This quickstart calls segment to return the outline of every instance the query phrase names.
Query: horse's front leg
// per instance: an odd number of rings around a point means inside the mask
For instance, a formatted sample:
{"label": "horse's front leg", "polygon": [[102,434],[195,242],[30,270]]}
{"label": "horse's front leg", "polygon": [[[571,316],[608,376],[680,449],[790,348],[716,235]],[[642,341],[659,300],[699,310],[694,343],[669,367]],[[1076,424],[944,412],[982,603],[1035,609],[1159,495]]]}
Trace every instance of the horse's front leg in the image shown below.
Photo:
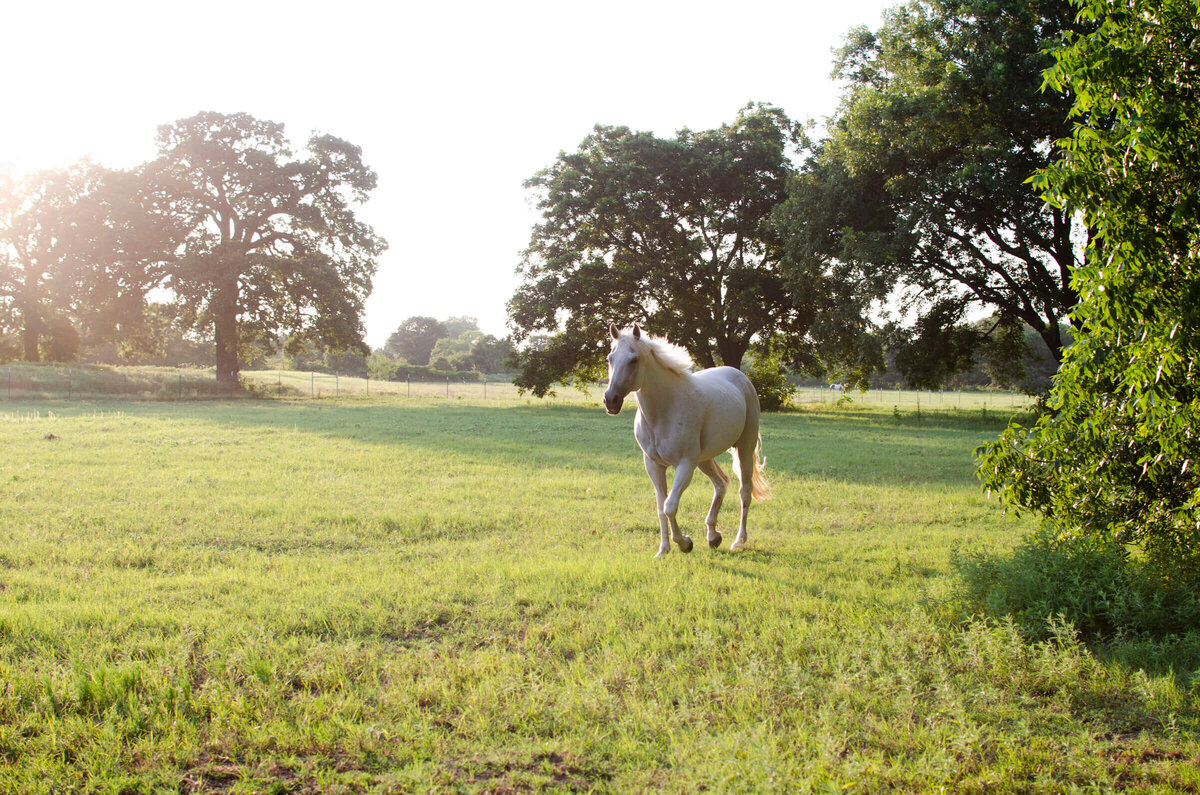
{"label": "horse's front leg", "polygon": [[669,524],[664,508],[664,503],[667,495],[666,468],[655,462],[648,456],[644,456],[644,462],[645,468],[655,490],[657,513],[660,525],[660,546],[655,558],[664,557],[670,550]]}
{"label": "horse's front leg", "polygon": [[683,491],[688,487],[697,465],[689,459],[682,459],[676,465],[671,490],[664,503],[663,509],[670,528],[672,538],[679,547],[680,551],[687,553],[693,549],[693,543],[690,537],[682,534],[677,523],[677,513]]}
{"label": "horse's front leg", "polygon": [[722,543],[722,535],[717,529],[717,519],[729,481],[728,477],[714,459],[699,463],[698,467],[712,482],[714,489],[713,499],[705,521],[707,541],[711,548],[716,549]]}

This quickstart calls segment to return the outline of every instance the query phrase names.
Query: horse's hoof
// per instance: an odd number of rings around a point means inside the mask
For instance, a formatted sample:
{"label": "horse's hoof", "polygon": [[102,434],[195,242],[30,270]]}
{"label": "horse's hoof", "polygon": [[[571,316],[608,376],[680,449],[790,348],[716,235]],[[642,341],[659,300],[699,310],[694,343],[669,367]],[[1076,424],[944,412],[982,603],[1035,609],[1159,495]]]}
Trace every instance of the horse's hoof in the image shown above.
{"label": "horse's hoof", "polygon": [[734,552],[741,551],[744,547],[744,542],[740,540],[736,540],[730,547],[730,551]]}
{"label": "horse's hoof", "polygon": [[687,536],[683,536],[682,540],[679,543],[679,548],[682,553],[690,553],[693,548],[693,542],[691,538]]}
{"label": "horse's hoof", "polygon": [[659,559],[663,558],[668,554],[669,548],[665,549],[660,549],[654,557],[654,559]]}
{"label": "horse's hoof", "polygon": [[723,539],[722,535],[718,532],[714,531],[711,537],[708,538],[708,543],[711,549],[715,549],[719,547]]}

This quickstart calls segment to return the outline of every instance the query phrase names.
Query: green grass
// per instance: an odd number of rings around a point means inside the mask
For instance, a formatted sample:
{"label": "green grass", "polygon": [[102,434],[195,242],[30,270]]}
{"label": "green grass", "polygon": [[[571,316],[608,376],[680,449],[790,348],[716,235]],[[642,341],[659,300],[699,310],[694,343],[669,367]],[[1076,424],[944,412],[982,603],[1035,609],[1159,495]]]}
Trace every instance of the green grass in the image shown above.
{"label": "green grass", "polygon": [[[972,476],[970,450],[1000,429],[995,411],[894,416],[891,407],[813,408],[765,417],[764,450],[776,498],[751,511],[749,548],[739,555],[705,548],[653,561],[658,535],[652,495],[632,434],[632,411],[613,418],[583,402],[400,397],[309,401],[9,403],[0,415],[0,791],[280,791],[878,791],[886,789],[979,791],[1198,790],[1200,678],[1152,659],[1142,669],[1087,650],[1063,627],[1049,643],[1028,643],[1010,626],[948,623],[938,605],[953,586],[949,556],[957,544],[1009,549],[1029,527],[985,500]],[[710,491],[701,477],[686,493],[680,515],[699,540]],[[734,499],[721,516],[726,530],[737,520]]]}

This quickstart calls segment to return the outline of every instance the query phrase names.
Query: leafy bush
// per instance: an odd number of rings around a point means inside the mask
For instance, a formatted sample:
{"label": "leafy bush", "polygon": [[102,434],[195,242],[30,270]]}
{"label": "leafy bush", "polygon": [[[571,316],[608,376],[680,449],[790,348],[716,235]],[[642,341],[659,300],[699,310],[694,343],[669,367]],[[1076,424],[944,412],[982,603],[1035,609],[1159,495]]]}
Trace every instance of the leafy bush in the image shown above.
{"label": "leafy bush", "polygon": [[1171,586],[1185,578],[1200,591],[1200,369],[1200,174],[1195,144],[1200,137],[1194,46],[1179,43],[1193,41],[1200,16],[1195,3],[1182,0],[1074,0],[1091,33],[1065,38],[1045,79],[1050,87],[1075,93],[1073,113],[1080,121],[1058,160],[1031,180],[1053,206],[1071,211],[1091,232],[1085,260],[1072,274],[1072,287],[1080,295],[1071,317],[1079,332],[1055,379],[1046,411],[1031,428],[1013,426],[997,441],[980,449],[980,475],[985,485],[1013,505],[1039,513],[1050,522],[1108,543],[1138,544],[1163,572],[1172,572]]}
{"label": "leafy bush", "polygon": [[373,380],[388,381],[441,382],[449,378],[455,383],[468,382],[477,382],[483,379],[484,375],[477,371],[472,370],[452,371],[440,370],[432,366],[422,365],[414,365],[398,362],[384,355],[374,354],[368,362],[369,376]]}
{"label": "leafy bush", "polygon": [[1084,535],[1064,534],[1049,526],[1026,537],[1010,557],[979,551],[955,554],[951,561],[961,577],[961,585],[950,605],[968,615],[982,615],[998,618],[1010,617],[1023,634],[1032,639],[1043,640],[1052,635],[1054,623],[1071,622],[1084,639],[1102,639],[1118,635],[1161,638],[1200,630],[1200,594],[1171,578],[1146,560],[1130,555],[1124,546]]}
{"label": "leafy bush", "polygon": [[794,385],[790,382],[779,353],[763,352],[748,354],[746,373],[754,386],[758,395],[761,409],[765,411],[777,411],[788,407],[791,403],[796,390]]}

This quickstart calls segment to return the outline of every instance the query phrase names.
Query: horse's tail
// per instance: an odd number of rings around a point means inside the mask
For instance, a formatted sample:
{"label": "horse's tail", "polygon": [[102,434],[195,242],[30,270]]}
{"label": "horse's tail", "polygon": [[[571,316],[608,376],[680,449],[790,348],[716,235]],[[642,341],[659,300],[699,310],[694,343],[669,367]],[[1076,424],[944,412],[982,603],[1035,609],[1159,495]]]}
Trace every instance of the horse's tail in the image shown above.
{"label": "horse's tail", "polygon": [[[760,502],[771,498],[770,485],[763,475],[763,470],[766,464],[765,457],[761,457],[762,438],[759,434],[753,456],[753,467],[751,481],[751,496],[754,501]],[[742,473],[738,448],[734,447],[730,450],[733,458],[733,470],[741,480]]]}

